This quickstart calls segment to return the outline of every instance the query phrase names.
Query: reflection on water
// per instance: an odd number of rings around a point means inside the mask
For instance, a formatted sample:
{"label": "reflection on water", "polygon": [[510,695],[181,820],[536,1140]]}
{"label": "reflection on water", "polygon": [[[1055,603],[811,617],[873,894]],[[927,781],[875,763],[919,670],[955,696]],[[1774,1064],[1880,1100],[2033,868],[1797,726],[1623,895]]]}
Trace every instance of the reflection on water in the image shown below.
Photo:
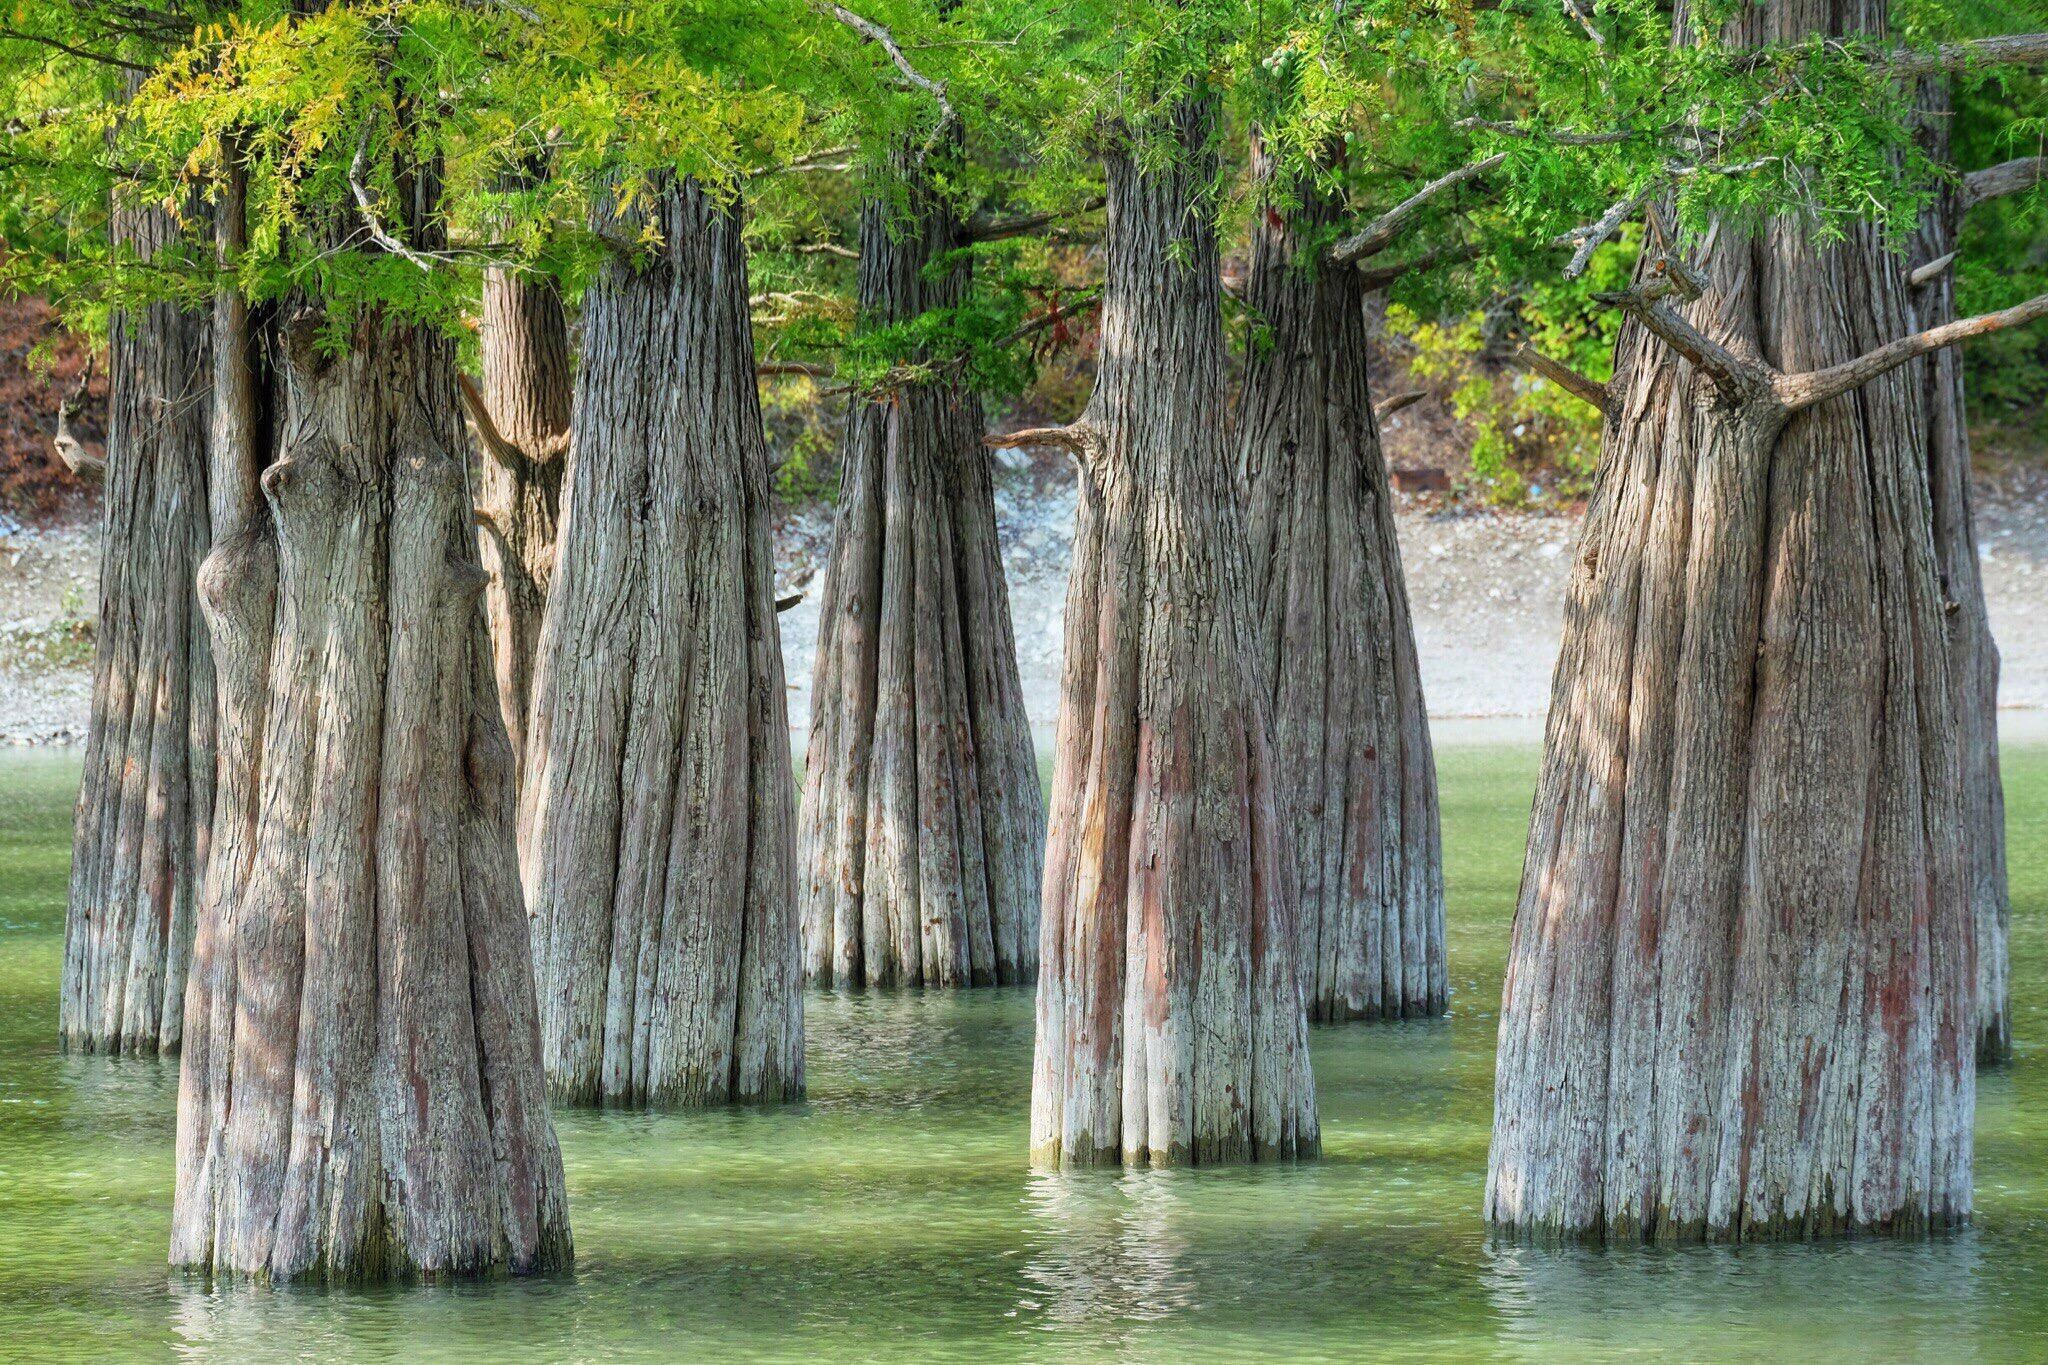
{"label": "reflection on water", "polygon": [[1824,1329],[1832,1351],[1864,1345],[1881,1357],[1929,1349],[1949,1358],[1970,1358],[1978,1324],[2004,1335],[1994,1316],[2020,1311],[2023,1321],[2005,1324],[2038,1330],[2038,1285],[1989,1268],[1981,1234],[1972,1231],[1926,1241],[1856,1240],[1820,1245],[1783,1244],[1672,1248],[1535,1248],[1502,1242],[1488,1247],[1487,1289],[1502,1322],[1504,1340],[1532,1351],[1542,1348],[1639,1351],[1680,1335],[1756,1349]]}
{"label": "reflection on water", "polygon": [[1978,1229],[1940,1241],[1680,1250],[1548,1251],[1490,1243],[1480,1220],[1500,958],[1534,756],[1450,753],[1444,763],[1455,1012],[1448,1022],[1313,1030],[1326,1157],[1310,1164],[1206,1170],[1033,1172],[1025,1162],[1032,1009],[1030,992],[816,994],[807,999],[809,1098],[801,1104],[695,1113],[559,1112],[579,1261],[573,1275],[476,1285],[333,1291],[216,1285],[166,1274],[175,1068],[157,1062],[61,1056],[53,1044],[68,789],[1,784],[0,869],[0,1354],[214,1358],[355,1357],[504,1361],[605,1358],[1022,1360],[1537,1359],[1796,1357],[1814,1354],[2048,1360],[2048,1076],[2036,1042],[2048,1029],[2042,981],[2048,751],[2008,755],[2016,828],[2035,831],[2014,856],[2018,1063],[1980,1087]]}
{"label": "reflection on water", "polygon": [[1183,1196],[1188,1184],[1174,1171],[1137,1170],[1126,1173],[1040,1171],[1030,1177],[1025,1201],[1031,1217],[1030,1256],[1022,1272],[1026,1290],[1018,1305],[1027,1311],[1042,1313],[1049,1324],[1065,1327],[1108,1321],[1144,1322],[1160,1319],[1196,1304],[1195,1285],[1182,1261],[1189,1248]]}

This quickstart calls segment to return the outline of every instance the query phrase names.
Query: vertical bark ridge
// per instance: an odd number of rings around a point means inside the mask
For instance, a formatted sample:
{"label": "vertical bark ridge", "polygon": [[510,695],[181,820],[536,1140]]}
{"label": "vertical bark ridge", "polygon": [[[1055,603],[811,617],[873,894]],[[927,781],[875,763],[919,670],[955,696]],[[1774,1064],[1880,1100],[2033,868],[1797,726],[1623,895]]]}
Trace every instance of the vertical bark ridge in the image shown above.
{"label": "vertical bark ridge", "polygon": [[[230,299],[217,304],[213,478],[222,533],[198,580],[219,657],[218,838],[207,868],[185,1013],[171,1257],[181,1267],[281,1281],[460,1276],[565,1266],[571,1254],[560,1156],[544,1102],[534,991],[513,847],[512,759],[492,681],[468,495],[464,485],[452,348],[432,330],[371,313],[359,318],[342,355],[321,353],[319,305],[296,298],[271,333],[278,368],[267,400],[247,309]],[[427,222],[433,177],[413,171],[411,224]]]}
{"label": "vertical bark ridge", "polygon": [[[1487,1213],[1521,1234],[1647,1240],[1746,1239],[1949,1227],[1969,1217],[1975,938],[1959,840],[1961,762],[1924,467],[1928,424],[1918,375],[1904,370],[1786,420],[1768,401],[1722,393],[1631,321],[1623,328],[1598,491],[1578,548],[1504,993]],[[1790,372],[1837,363],[1912,328],[1903,266],[1869,226],[1822,246],[1794,221],[1743,238],[1724,225],[1690,318],[1707,334]],[[1774,0],[1745,20],[1749,39],[1882,29],[1882,7],[1853,0]]]}
{"label": "vertical bark ridge", "polygon": [[481,331],[482,395],[492,423],[503,442],[484,441],[476,474],[482,561],[488,577],[486,598],[502,712],[515,753],[523,752],[534,656],[553,563],[574,390],[565,308],[553,280],[524,278],[506,268],[485,271]]}
{"label": "vertical bark ridge", "polygon": [[768,464],[758,411],[740,212],[688,182],[655,187],[659,249],[650,263],[609,262],[587,295],[559,563],[540,635],[521,813],[522,874],[533,909],[533,954],[540,983],[542,1046],[552,1094],[563,1102],[678,1105],[794,1097],[802,1092],[801,952],[792,881],[793,781],[767,522]]}
{"label": "vertical bark ridge", "polygon": [[1257,656],[1247,535],[1222,434],[1223,374],[1215,230],[1201,199],[1212,175],[1212,108],[1186,99],[1171,112],[1174,156],[1155,170],[1121,139],[1106,153],[1108,206],[1102,347],[1096,387],[1081,424],[1083,459],[1044,898],[1032,1121],[1033,1158],[1045,1162],[1205,1162],[1313,1155],[1319,1142],[1296,940],[1294,875],[1272,769],[1266,687]]}
{"label": "vertical bark ridge", "polygon": [[[1259,654],[1273,707],[1275,755],[1300,882],[1301,979],[1311,1018],[1324,1021],[1440,1015],[1447,1006],[1441,856],[1434,764],[1385,465],[1368,388],[1363,288],[1354,271],[1318,267],[1303,256],[1306,241],[1337,219],[1337,205],[1304,183],[1291,220],[1269,205],[1255,220],[1246,298],[1270,332],[1249,363],[1239,401],[1240,468],[1246,491]],[[1255,150],[1255,171],[1270,176],[1263,154]]]}
{"label": "vertical bark ridge", "polygon": [[[60,999],[60,1038],[66,1047],[89,1052],[171,1053],[180,1047],[186,973],[213,799],[213,663],[194,591],[195,574],[212,541],[206,467],[209,418],[208,333],[206,314],[168,302],[115,314],[109,340],[110,404],[93,702],[76,816]],[[110,228],[115,241],[145,258],[175,248],[180,231],[168,205],[116,203]]]}
{"label": "vertical bark ridge", "polygon": [[[997,537],[979,399],[956,381],[943,379],[853,400],[843,444],[840,509],[826,572],[799,843],[806,976],[818,985],[1009,985],[1034,980],[1044,820]],[[903,198],[877,193],[863,206],[859,303],[867,326],[889,326],[962,303],[968,267],[944,259],[965,245],[962,226],[931,185],[926,152],[899,157]]]}
{"label": "vertical bark ridge", "polygon": [[[1943,597],[1963,766],[1964,835],[1969,890],[1976,923],[1978,949],[1977,1028],[1979,1061],[1996,1064],[2009,1058],[2011,1046],[2009,929],[2010,913],[2005,846],[2005,822],[1997,727],[1997,694],[2001,658],[1990,630],[1972,513],[1971,454],[1961,354],[1952,348],[1934,353],[1925,363],[1928,442],[1926,475],[1931,496],[1934,541]],[[1957,249],[1959,207],[1954,186],[1943,184],[1921,219],[1912,254],[1915,262],[1935,261]],[[1936,164],[1950,163],[1950,100],[1946,77],[1923,80],[1921,143]],[[1917,327],[1926,328],[1955,320],[1954,272],[1943,269],[1914,292]]]}

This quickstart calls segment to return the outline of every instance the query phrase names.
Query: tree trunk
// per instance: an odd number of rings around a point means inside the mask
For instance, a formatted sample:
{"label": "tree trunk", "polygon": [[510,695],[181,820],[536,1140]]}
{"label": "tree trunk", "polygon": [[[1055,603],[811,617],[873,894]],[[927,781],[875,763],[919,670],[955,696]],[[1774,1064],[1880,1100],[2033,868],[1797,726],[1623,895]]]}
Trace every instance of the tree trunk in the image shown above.
{"label": "tree trunk", "polygon": [[[847,417],[839,513],[825,583],[799,844],[806,975],[813,984],[961,986],[1026,983],[1035,977],[1044,817],[997,538],[980,400],[960,383],[945,378],[854,401]],[[965,245],[961,225],[933,192],[922,156],[906,154],[907,209],[881,194],[866,201],[862,218],[860,303],[867,326],[897,325],[962,302],[968,268],[954,263],[933,276],[934,264]]]}
{"label": "tree trunk", "polygon": [[[1977,931],[1977,1045],[1980,1062],[1997,1063],[2010,1057],[2009,904],[2005,854],[2005,824],[1997,728],[1998,650],[1991,633],[1972,516],[1971,456],[1961,355],[1952,348],[1929,356],[1924,370],[1928,425],[1926,476],[1931,495],[1933,545],[1947,617],[1947,642],[1961,748],[1963,829],[1967,884]],[[1944,183],[1922,218],[1913,254],[1915,262],[1933,262],[1957,249],[1959,206],[1955,187]],[[1951,112],[1946,78],[1922,82],[1922,144],[1938,164],[1948,164]],[[1914,293],[1915,325],[1924,329],[1951,321],[1956,317],[1953,270],[1942,270]]]}
{"label": "tree trunk", "polygon": [[[1971,1210],[1973,935],[1960,838],[1960,757],[1924,467],[1927,431],[1920,376],[1904,368],[1789,417],[1769,400],[1716,385],[1632,320],[1622,330],[1597,491],[1578,550],[1504,992],[1487,1215],[1522,1234],[1681,1240],[1811,1236],[1854,1230],[1905,1233],[1963,1223]],[[1779,221],[1747,239],[1723,223],[1691,322],[1735,351],[1798,373],[1845,360],[1906,333],[1911,318],[1904,264],[1867,224],[1824,246],[1797,223]],[[1747,20],[1749,40],[1882,28],[1882,12],[1851,1],[1772,0]]]}
{"label": "tree trunk", "polygon": [[481,334],[482,396],[495,439],[484,439],[477,476],[481,555],[487,578],[486,599],[501,710],[516,754],[524,752],[533,663],[554,559],[559,504],[568,442],[573,382],[565,309],[556,283],[547,279],[525,279],[508,269],[485,271]]}
{"label": "tree trunk", "polygon": [[1046,876],[1032,1115],[1033,1156],[1042,1162],[1201,1162],[1314,1154],[1318,1133],[1295,934],[1294,877],[1273,776],[1266,691],[1257,657],[1246,534],[1223,437],[1224,395],[1216,236],[1201,196],[1212,174],[1209,106],[1188,100],[1171,114],[1175,156],[1163,168],[1141,164],[1138,148],[1117,142],[1106,155],[1108,205],[1101,353],[1096,388],[1078,430],[1082,464]]}
{"label": "tree trunk", "polygon": [[[212,540],[207,491],[208,333],[206,315],[170,302],[114,314],[109,342],[110,402],[102,539],[100,608],[90,729],[77,807],[60,1002],[60,1033],[64,1046],[91,1052],[170,1053],[180,1047],[186,971],[213,807],[213,662],[194,590],[195,573]],[[167,205],[115,204],[110,229],[115,242],[147,258],[174,247],[180,231]]]}
{"label": "tree trunk", "polygon": [[[513,761],[494,693],[462,462],[452,350],[434,330],[367,313],[338,357],[320,351],[318,305],[296,298],[276,331],[275,462],[261,472],[261,503],[249,496],[266,441],[246,335],[222,336],[215,477],[225,528],[199,579],[219,659],[219,803],[186,1004],[171,1260],[178,1265],[277,1280],[463,1275],[566,1265],[570,1252],[561,1161],[544,1100],[531,975],[513,843]],[[431,177],[408,179],[414,227],[429,220]]]}
{"label": "tree trunk", "polygon": [[[1299,882],[1303,991],[1316,1021],[1440,1015],[1447,1002],[1440,839],[1434,765],[1385,466],[1368,388],[1363,286],[1354,270],[1305,261],[1304,252],[1337,218],[1337,205],[1304,183],[1292,223],[1267,204],[1255,219],[1246,299],[1269,332],[1247,366],[1239,407],[1240,459],[1250,513],[1252,582],[1259,623],[1258,647],[1273,708],[1275,769]],[[1255,173],[1272,173],[1255,148]]]}
{"label": "tree trunk", "polygon": [[740,216],[689,182],[653,193],[661,246],[653,262],[611,261],[585,296],[570,475],[557,573],[541,632],[522,811],[523,873],[533,909],[533,950],[541,986],[543,1050],[552,1094],[569,1103],[688,1104],[795,1097],[802,1089],[801,948],[793,888],[793,781],[768,527],[768,463],[758,408]]}

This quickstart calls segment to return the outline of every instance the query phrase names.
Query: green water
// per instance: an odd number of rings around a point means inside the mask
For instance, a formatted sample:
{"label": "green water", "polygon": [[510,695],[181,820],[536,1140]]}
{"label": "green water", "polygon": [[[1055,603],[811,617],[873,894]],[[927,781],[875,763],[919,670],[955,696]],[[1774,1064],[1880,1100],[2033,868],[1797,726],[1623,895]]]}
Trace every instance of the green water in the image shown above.
{"label": "green water", "polygon": [[682,1115],[559,1113],[578,1250],[574,1275],[455,1288],[331,1292],[202,1287],[165,1271],[175,1070],[155,1063],[63,1057],[53,1043],[73,758],[0,758],[0,1356],[335,1356],[499,1360],[612,1357],[1012,1359],[1826,1357],[2048,1359],[2048,996],[2041,990],[2048,881],[2048,748],[2009,752],[2018,1060],[1980,1085],[1977,1227],[1939,1241],[1665,1251],[1541,1251],[1491,1245],[1479,1218],[1500,968],[1536,757],[1532,749],[1451,749],[1442,754],[1454,1007],[1446,1023],[1322,1028],[1314,1038],[1326,1157],[1301,1168],[1035,1175],[1024,1164],[1031,1022],[1027,992],[811,998],[808,1103],[774,1110]]}

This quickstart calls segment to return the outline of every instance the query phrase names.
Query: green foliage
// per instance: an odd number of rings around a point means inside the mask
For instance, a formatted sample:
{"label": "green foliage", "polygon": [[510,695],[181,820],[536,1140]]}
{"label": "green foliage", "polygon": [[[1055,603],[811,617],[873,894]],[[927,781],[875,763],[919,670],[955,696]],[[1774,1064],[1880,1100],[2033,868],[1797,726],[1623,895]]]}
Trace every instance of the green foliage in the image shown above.
{"label": "green foliage", "polygon": [[[1216,103],[1219,170],[1206,207],[1234,238],[1252,211],[1288,212],[1300,184],[1339,197],[1355,215],[1316,248],[1463,168],[1488,163],[1408,214],[1376,262],[1440,260],[1395,285],[1403,336],[1455,391],[1487,497],[1518,499],[1530,468],[1562,469],[1567,494],[1591,463],[1591,418],[1548,385],[1498,374],[1489,354],[1523,339],[1591,374],[1603,370],[1614,321],[1593,294],[1625,283],[1642,238],[1623,233],[1571,280],[1562,269],[1597,220],[1634,221],[1653,202],[1678,242],[1796,214],[1825,235],[1874,219],[1902,242],[1944,175],[1915,145],[1910,91],[1889,68],[1895,48],[2033,23],[2036,0],[2009,0],[2002,18],[1974,0],[1900,0],[1896,37],[1746,47],[1732,38],[1737,0],[1692,7],[1697,32],[1674,44],[1666,0],[1062,0],[862,0],[841,12],[826,0],[221,0],[165,9],[16,0],[10,28],[48,41],[0,38],[0,285],[50,295],[73,325],[97,331],[110,309],[162,298],[197,304],[223,285],[259,301],[300,295],[325,304],[324,340],[340,347],[366,309],[467,335],[483,268],[494,263],[558,278],[573,298],[603,261],[654,246],[660,223],[646,210],[676,177],[744,201],[762,351],[832,369],[805,402],[950,375],[991,396],[1017,395],[1077,330],[1067,314],[1094,282],[1088,244],[1105,140],[1121,139],[1153,167],[1181,154],[1167,117],[1190,94]],[[961,307],[881,328],[857,326],[850,246],[863,197],[909,203],[931,194],[964,218],[1038,211],[1072,214],[1043,234],[972,247],[973,286]],[[1959,279],[1966,309],[2047,287],[2034,195],[1973,214]],[[1962,80],[1956,160],[1971,167],[2044,141],[2037,79],[1984,71]],[[2008,336],[1972,364],[1983,403],[2030,403],[2048,369],[2040,348]],[[168,205],[188,227],[186,238],[146,258],[113,232],[115,203]],[[215,267],[206,212],[239,179],[247,185],[248,250]],[[1255,138],[1276,174],[1246,174]]]}

